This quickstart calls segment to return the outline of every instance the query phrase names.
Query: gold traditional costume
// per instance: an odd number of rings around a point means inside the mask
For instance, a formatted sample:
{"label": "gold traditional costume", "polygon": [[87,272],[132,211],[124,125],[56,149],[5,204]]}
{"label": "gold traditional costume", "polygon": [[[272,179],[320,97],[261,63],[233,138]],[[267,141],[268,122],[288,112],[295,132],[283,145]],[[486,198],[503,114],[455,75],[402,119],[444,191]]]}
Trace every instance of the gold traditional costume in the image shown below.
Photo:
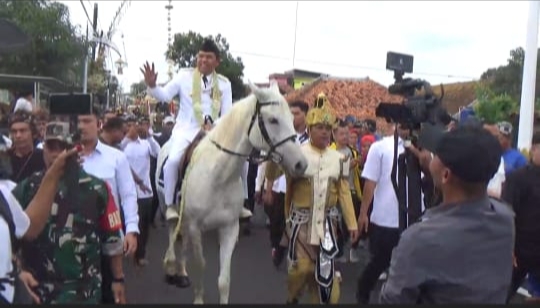
{"label": "gold traditional costume", "polygon": [[[289,242],[288,259],[289,263],[288,276],[288,303],[297,302],[305,286],[309,289],[313,303],[335,304],[339,302],[340,291],[338,278],[334,280],[334,257],[339,253],[336,230],[338,225],[340,215],[336,205],[340,204],[345,222],[349,230],[357,230],[357,224],[348,181],[349,171],[348,161],[343,158],[342,154],[332,149],[318,149],[309,142],[300,147],[308,161],[308,168],[303,176],[294,178],[287,175],[287,186],[285,202],[285,214],[287,222],[286,236]],[[320,93],[314,107],[308,112],[306,120],[308,128],[318,124],[336,125],[337,119],[325,95]],[[274,181],[283,173],[275,163],[268,163],[266,170],[266,177],[268,181]]]}

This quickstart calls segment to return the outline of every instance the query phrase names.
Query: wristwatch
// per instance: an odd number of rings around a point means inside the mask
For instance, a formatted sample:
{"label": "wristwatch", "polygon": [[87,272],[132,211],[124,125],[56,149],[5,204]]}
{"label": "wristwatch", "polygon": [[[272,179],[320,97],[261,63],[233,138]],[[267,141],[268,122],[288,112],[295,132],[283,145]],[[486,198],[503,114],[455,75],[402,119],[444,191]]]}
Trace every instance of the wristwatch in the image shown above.
{"label": "wristwatch", "polygon": [[121,276],[123,277],[117,278],[113,277],[112,279],[112,283],[124,283],[125,281],[125,277]]}

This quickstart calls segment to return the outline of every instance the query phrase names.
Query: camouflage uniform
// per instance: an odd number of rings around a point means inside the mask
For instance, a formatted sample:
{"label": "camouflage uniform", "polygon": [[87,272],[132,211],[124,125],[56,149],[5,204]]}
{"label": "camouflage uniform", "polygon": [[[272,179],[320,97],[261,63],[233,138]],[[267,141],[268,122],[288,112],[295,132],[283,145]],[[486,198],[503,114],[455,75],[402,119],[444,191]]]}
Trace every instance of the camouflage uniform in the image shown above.
{"label": "camouflage uniform", "polygon": [[[66,181],[59,182],[59,189],[54,202],[49,220],[44,230],[35,241],[22,245],[22,251],[25,269],[32,273],[40,284],[36,290],[41,299],[42,303],[48,304],[67,303],[101,303],[101,254],[112,256],[122,254],[122,225],[118,209],[110,192],[109,186],[103,181],[86,173],[83,169],[79,167],[79,175],[78,202],[68,202]],[[44,173],[39,171],[21,183],[14,189],[13,193],[25,209],[36,193]]]}

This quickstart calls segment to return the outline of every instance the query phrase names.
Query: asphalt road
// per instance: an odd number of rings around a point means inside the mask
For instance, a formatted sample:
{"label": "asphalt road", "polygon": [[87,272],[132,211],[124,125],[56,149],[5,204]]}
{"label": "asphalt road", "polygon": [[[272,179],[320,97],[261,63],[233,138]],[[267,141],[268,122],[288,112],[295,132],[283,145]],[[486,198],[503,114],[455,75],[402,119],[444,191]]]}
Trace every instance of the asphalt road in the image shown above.
{"label": "asphalt road", "polygon": [[[284,264],[278,270],[274,267],[271,261],[268,231],[264,226],[264,218],[257,212],[249,236],[241,235],[233,256],[231,272],[230,304],[283,304],[286,300],[286,272]],[[135,268],[133,262],[127,261],[125,266],[126,278],[126,289],[128,302],[135,304],[189,304],[193,302],[193,288],[182,289],[167,285],[164,281],[164,273],[162,269],[162,259],[167,243],[167,236],[166,229],[158,224],[157,228],[151,230],[147,257],[149,264],[143,268]],[[216,233],[209,232],[206,236],[204,243],[204,251],[206,258],[205,289],[205,303],[209,304],[218,303],[217,279],[218,275],[218,245]],[[363,269],[367,260],[367,251],[359,263],[337,263],[343,278],[341,286],[341,303],[348,304],[355,304],[355,295],[356,279]],[[522,302],[522,296],[515,301]],[[378,296],[374,291],[373,297]],[[308,303],[306,299],[301,302]]]}

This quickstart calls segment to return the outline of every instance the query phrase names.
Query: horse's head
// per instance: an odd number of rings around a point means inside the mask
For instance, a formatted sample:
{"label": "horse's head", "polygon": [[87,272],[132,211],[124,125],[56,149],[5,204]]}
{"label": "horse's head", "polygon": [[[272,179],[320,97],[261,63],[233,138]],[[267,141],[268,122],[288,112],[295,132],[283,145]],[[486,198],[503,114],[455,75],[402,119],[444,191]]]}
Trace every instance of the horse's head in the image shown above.
{"label": "horse's head", "polygon": [[293,117],[287,102],[280,92],[277,83],[273,83],[270,88],[260,88],[252,84],[250,86],[253,94],[256,98],[256,105],[249,129],[249,140],[252,146],[265,152],[271,160],[279,164],[288,172],[293,175],[302,175],[307,167],[307,161],[302,152],[299,145],[295,141],[296,137],[296,133],[293,126]]}

